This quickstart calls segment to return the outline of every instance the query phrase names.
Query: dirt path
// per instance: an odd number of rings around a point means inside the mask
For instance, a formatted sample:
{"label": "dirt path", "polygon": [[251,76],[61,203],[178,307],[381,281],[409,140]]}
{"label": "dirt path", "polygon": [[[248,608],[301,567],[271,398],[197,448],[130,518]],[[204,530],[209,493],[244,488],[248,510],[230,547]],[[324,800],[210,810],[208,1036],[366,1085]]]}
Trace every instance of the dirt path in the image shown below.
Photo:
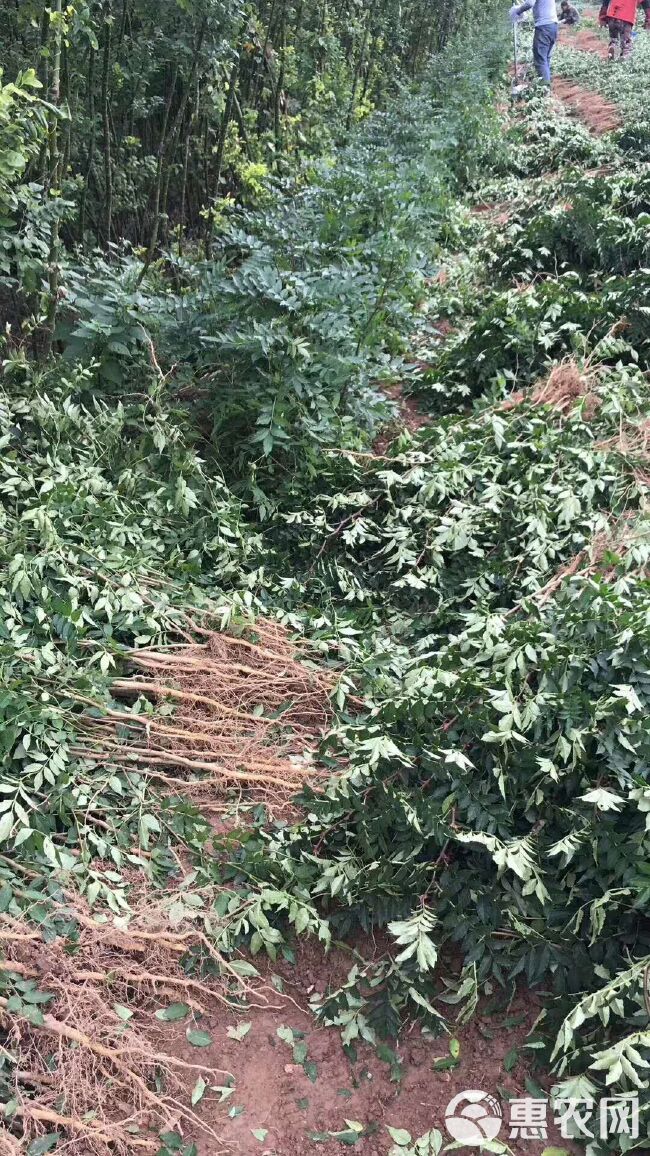
{"label": "dirt path", "polygon": [[599,33],[595,24],[587,24],[576,29],[562,29],[560,35],[560,43],[568,47],[596,54],[605,60],[607,56],[607,42]]}
{"label": "dirt path", "polygon": [[[569,113],[581,121],[594,135],[601,136],[621,126],[621,117],[615,106],[595,91],[587,89],[567,78],[553,78],[553,94],[567,107]],[[562,28],[560,34],[560,43],[565,46],[597,55],[603,59],[607,58],[607,42],[599,32],[595,21],[588,12],[579,28]]]}
{"label": "dirt path", "polygon": [[621,126],[622,121],[619,112],[613,104],[592,90],[586,89],[569,79],[554,77],[552,89],[555,96],[561,100],[571,115],[583,122],[595,136],[601,136]]}
{"label": "dirt path", "polygon": [[503,992],[481,1006],[473,1021],[455,1032],[457,1060],[450,1059],[449,1036],[427,1037],[414,1025],[395,1048],[381,1045],[377,1051],[357,1040],[351,1056],[344,1053],[339,1029],[319,1027],[309,1007],[310,994],[345,981],[352,959],[335,948],[326,958],[318,945],[302,942],[297,945],[295,966],[279,960],[275,967],[272,1008],[254,1007],[238,1016],[224,1011],[204,1021],[214,1042],[200,1054],[186,1043],[184,1023],[176,1027],[175,1054],[184,1060],[227,1070],[221,1090],[208,1087],[200,1106],[200,1115],[224,1141],[223,1148],[197,1134],[198,1156],[212,1156],[221,1150],[241,1156],[342,1156],[354,1140],[348,1120],[364,1129],[354,1144],[354,1156],[386,1156],[392,1144],[387,1127],[408,1129],[414,1139],[434,1126],[446,1137],[445,1109],[452,1097],[467,1089],[480,1089],[497,1097],[505,1117],[500,1134],[515,1156],[541,1156],[547,1144],[560,1145],[573,1156],[578,1152],[560,1136],[549,1110],[547,1138],[510,1139],[508,1099],[535,1095],[539,1073],[534,1070],[535,1052],[526,1048],[527,1037],[540,1006],[534,993],[510,998]]}

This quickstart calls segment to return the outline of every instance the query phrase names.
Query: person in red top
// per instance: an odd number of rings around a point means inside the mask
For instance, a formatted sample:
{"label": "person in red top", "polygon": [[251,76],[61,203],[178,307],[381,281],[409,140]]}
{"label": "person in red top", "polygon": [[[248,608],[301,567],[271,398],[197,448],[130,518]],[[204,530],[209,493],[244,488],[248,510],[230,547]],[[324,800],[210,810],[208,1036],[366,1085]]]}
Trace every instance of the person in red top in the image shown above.
{"label": "person in red top", "polygon": [[619,43],[621,60],[627,58],[631,52],[632,44],[632,33],[636,18],[637,0],[610,0],[606,14],[610,40],[608,54],[608,58],[613,61],[616,57],[616,48]]}

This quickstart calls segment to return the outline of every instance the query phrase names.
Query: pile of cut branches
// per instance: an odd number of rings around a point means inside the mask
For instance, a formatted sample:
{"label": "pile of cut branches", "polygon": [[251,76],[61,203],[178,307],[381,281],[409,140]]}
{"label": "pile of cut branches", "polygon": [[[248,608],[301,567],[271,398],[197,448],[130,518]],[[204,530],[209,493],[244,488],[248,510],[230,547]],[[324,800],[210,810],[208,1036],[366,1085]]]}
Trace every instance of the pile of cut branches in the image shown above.
{"label": "pile of cut branches", "polygon": [[[362,928],[388,927],[396,946],[377,966],[355,968],[348,982],[321,1002],[321,1015],[343,1028],[345,1042],[396,1034],[405,1017],[418,1014],[434,1032],[440,1030],[440,994],[471,1009],[490,984],[550,986],[549,1024],[571,1009],[576,996],[650,952],[647,875],[650,742],[650,637],[647,380],[639,371],[566,361],[506,404],[486,399],[468,416],[453,416],[395,442],[385,455],[332,454],[331,476],[307,509],[288,514],[284,541],[307,556],[295,586],[331,592],[330,637],[353,656],[341,688],[362,692],[365,707],[332,728],[327,751],[338,759],[339,773],[325,792],[304,791],[308,817],[250,847],[247,868],[261,884],[310,898],[340,936]],[[600,1079],[624,1092],[644,1084],[649,1041],[616,1036],[610,1048],[594,1049],[594,1026],[581,1042],[578,1012],[565,1025],[559,1044],[560,1072],[598,1096]],[[609,1015],[642,1017],[644,969],[635,966],[626,1002],[616,1003],[616,985],[589,1004],[585,1018],[607,1024]],[[461,953],[464,967],[453,994],[442,988],[434,965],[442,947]]]}

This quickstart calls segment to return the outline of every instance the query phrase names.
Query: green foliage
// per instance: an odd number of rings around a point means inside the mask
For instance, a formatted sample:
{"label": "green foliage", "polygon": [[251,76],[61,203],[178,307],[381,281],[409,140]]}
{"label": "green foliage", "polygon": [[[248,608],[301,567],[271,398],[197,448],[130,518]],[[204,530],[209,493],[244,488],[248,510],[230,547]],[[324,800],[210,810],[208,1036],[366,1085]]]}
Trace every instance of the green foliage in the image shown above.
{"label": "green foliage", "polygon": [[[647,138],[646,118],[638,100],[639,87],[644,84],[650,61],[650,46],[644,33],[639,29],[639,35],[635,38],[633,51],[624,69],[611,69],[607,60],[591,53],[584,53],[567,46],[561,46],[557,54],[556,67],[559,74],[569,76],[578,83],[601,94],[618,107],[624,121],[624,127],[613,137],[625,152],[633,151],[639,159],[645,159],[644,151]],[[603,42],[607,42],[606,32],[602,31]],[[641,146],[637,153],[637,145]]]}
{"label": "green foliage", "polygon": [[[634,897],[644,852],[643,770],[648,754],[647,585],[641,578],[648,560],[648,522],[620,520],[641,497],[633,466],[616,449],[594,450],[591,446],[647,405],[647,387],[619,372],[603,381],[600,407],[588,423],[578,416],[566,423],[535,406],[450,421],[421,439],[421,448],[375,464],[353,467],[348,498],[341,491],[330,501],[344,527],[337,533],[318,509],[287,520],[318,535],[307,540],[307,558],[317,557],[319,540],[338,556],[323,563],[325,588],[339,592],[340,615],[320,624],[324,639],[336,634],[356,599],[371,612],[376,631],[341,633],[354,663],[341,686],[341,705],[348,689],[363,687],[365,711],[341,722],[328,741],[328,753],[342,763],[325,796],[307,795],[308,821],[263,842],[252,872],[328,901],[331,922],[339,935],[354,928],[387,924],[401,948],[380,983],[389,1025],[416,995],[428,1002],[432,1022],[434,944],[460,944],[466,964],[476,966],[476,981],[511,979],[522,973],[532,985],[551,973],[558,994],[591,983],[594,962],[615,969],[626,944],[638,948],[640,931]],[[562,565],[582,555],[588,575],[546,586]],[[340,1023],[347,1005],[357,1026],[363,1003],[346,1004],[344,991],[324,1009]],[[602,544],[588,574],[590,550],[600,540]],[[415,896],[425,897],[422,911],[412,910]],[[358,1000],[358,975],[349,988]]]}
{"label": "green foliage", "polygon": [[32,206],[38,189],[25,178],[28,166],[36,160],[44,140],[47,127],[45,103],[36,95],[41,86],[32,68],[18,74],[15,83],[3,83],[3,74],[0,68],[0,285],[34,287],[33,265],[38,266],[38,258],[44,254],[44,220],[18,230],[19,220]]}
{"label": "green foliage", "polygon": [[[356,959],[345,982],[313,999],[315,1014],[340,1028],[347,1051],[396,1036],[404,1019],[417,1015],[432,1036],[446,1030],[441,1008],[466,1019],[493,985],[544,987],[559,1090],[644,1089],[648,1062],[650,711],[647,462],[650,279],[647,264],[648,172],[627,157],[645,138],[634,117],[616,139],[598,141],[534,95],[502,133],[490,91],[503,59],[504,36],[477,33],[432,62],[417,92],[405,86],[461,19],[456,7],[343,7],[337,20],[308,4],[225,10],[214,2],[159,6],[128,0],[119,12],[106,0],[51,14],[34,3],[12,12],[1,34],[16,71],[26,53],[37,57],[49,109],[30,91],[33,76],[0,89],[0,179],[7,276],[47,302],[53,356],[41,367],[8,339],[0,402],[1,911],[75,947],[78,927],[62,900],[76,889],[105,917],[129,918],[129,867],[167,891],[176,839],[195,862],[186,887],[166,897],[172,920],[197,918],[219,952],[279,955],[292,935],[311,934],[321,942],[383,927],[390,948],[378,962]],[[333,776],[321,792],[306,788],[298,821],[268,824],[263,813],[213,851],[208,824],[183,796],[157,797],[140,760],[127,771],[87,758],[82,742],[88,713],[110,704],[112,674],[124,671],[127,649],[175,638],[189,609],[218,605],[228,595],[224,620],[262,606],[306,633],[339,677],[333,698],[337,713],[319,754]],[[427,427],[372,450],[373,435],[391,411],[377,384],[406,379],[434,418]],[[0,983],[10,1014],[38,1027],[51,996],[30,981],[4,971]],[[543,404],[530,387],[568,355],[583,389],[569,404]],[[153,1013],[161,1023],[178,1021],[193,1049],[214,1042],[184,1003],[170,1002]],[[391,1129],[394,1151],[440,1151],[440,1134]],[[302,1037],[285,1027],[281,1037],[312,1081],[319,1072]],[[364,1126],[347,1120],[345,1129],[311,1138],[356,1145]],[[58,94],[51,48],[58,27],[68,60]],[[506,203],[507,214],[470,212],[468,200]],[[11,1055],[0,1063],[0,1096],[11,1098]],[[180,1133],[164,1132],[161,1154],[184,1150]],[[439,959],[461,959],[462,973],[442,980]],[[256,977],[252,962],[233,956],[233,975]],[[133,1009],[115,1004],[122,1032]],[[445,1066],[459,1060],[454,1039]],[[228,1030],[241,1041],[248,1023]]]}
{"label": "green foliage", "polygon": [[[589,546],[595,535],[642,500],[644,488],[615,451],[597,448],[593,421],[586,421],[579,407],[570,420],[554,422],[550,413],[534,403],[508,409],[486,404],[469,418],[449,416],[419,435],[415,444],[404,441],[392,457],[368,461],[351,455],[332,458],[308,509],[285,513],[284,547],[303,560],[305,589],[349,605],[358,604],[380,614],[388,596],[392,608],[408,615],[408,630],[412,636],[429,629],[442,636],[459,628],[471,611],[491,612],[511,608],[519,599],[540,589],[562,563]],[[617,433],[620,421],[639,419],[648,396],[642,376],[621,369],[605,378],[599,390],[598,426],[603,436]]]}
{"label": "green foliage", "polygon": [[[35,61],[43,85],[68,121],[49,166],[39,163],[41,184],[48,185],[63,155],[61,191],[76,204],[67,226],[67,240],[84,241],[89,237],[106,248],[125,239],[147,247],[149,261],[160,243],[175,241],[181,248],[188,232],[193,240],[200,232],[208,253],[224,200],[236,193],[247,203],[264,204],[270,183],[278,187],[292,176],[302,183],[306,166],[332,148],[385,100],[402,78],[420,75],[433,49],[441,48],[478,5],[460,6],[451,0],[426,8],[413,0],[375,4],[347,2],[334,11],[313,2],[225,4],[218,0],[156,4],[148,0],[81,0],[57,13],[41,0],[8,8],[0,33],[0,54],[21,93]],[[59,75],[55,62],[62,42],[66,65]]]}
{"label": "green foliage", "polygon": [[[100,896],[117,912],[124,908],[124,883],[119,875],[94,869],[92,858],[110,856],[118,868],[126,864],[134,840],[146,848],[150,834],[161,830],[158,820],[149,813],[141,779],[84,761],[77,752],[80,699],[108,703],[108,681],[125,647],[150,643],[172,630],[183,607],[202,602],[203,568],[220,575],[221,587],[231,586],[255,553],[255,539],[242,525],[242,510],[217,477],[207,478],[200,459],[187,442],[187,433],[153,391],[146,402],[108,406],[96,397],[87,408],[78,400],[92,382],[92,369],[76,369],[56,382],[45,372],[37,375],[19,358],[6,371],[6,386],[0,394],[1,492],[0,600],[3,610],[0,630],[2,757],[0,840],[23,860],[70,873],[92,901]],[[91,797],[97,818],[106,813],[116,816],[106,835],[87,813]],[[69,854],[80,839],[82,854]],[[219,592],[211,577],[210,594]]]}
{"label": "green foliage", "polygon": [[109,263],[97,255],[66,272],[66,300],[60,305],[56,334],[67,360],[94,360],[103,389],[121,395],[124,382],[149,366],[152,340],[163,371],[179,401],[189,399],[193,420],[199,424],[221,470],[255,504],[263,521],[268,518],[284,476],[297,470],[318,471],[322,445],[359,445],[385,412],[385,405],[371,387],[374,380],[399,373],[406,342],[425,291],[425,273],[443,244],[457,237],[452,195],[457,183],[457,141],[462,134],[469,154],[473,130],[461,132],[461,109],[432,112],[429,91],[414,97],[403,94],[393,102],[390,114],[375,114],[338,156],[336,166],[325,160],[313,167],[311,184],[290,198],[272,198],[263,210],[231,209],[210,262],[193,261],[172,253],[141,282],[141,263],[129,255]]}
{"label": "green foliage", "polygon": [[[241,850],[247,880],[312,900],[338,937],[384,926],[396,945],[381,962],[354,965],[346,981],[313,1005],[324,1021],[339,1026],[346,1047],[396,1034],[403,1019],[417,1013],[432,1034],[441,1031],[440,999],[469,1014],[488,985],[522,982],[550,990],[548,1032],[566,1015],[557,1043],[558,1096],[644,1089],[648,1062],[647,907],[648,626],[647,413],[647,275],[645,271],[645,168],[632,170],[608,142],[596,144],[531,102],[519,129],[527,147],[515,164],[507,140],[483,196],[496,201],[504,188],[516,207],[505,222],[459,220],[455,236],[470,245],[469,261],[449,256],[450,277],[431,291],[430,312],[418,329],[431,367],[415,377],[413,388],[442,418],[377,458],[353,452],[331,454],[316,480],[301,479],[300,502],[283,497],[270,540],[291,576],[276,584],[291,621],[305,613],[323,651],[349,663],[336,693],[340,716],[322,751],[336,771],[325,793],[305,792],[305,819],[287,830],[263,830]],[[535,383],[566,353],[575,356],[584,375],[583,394],[564,410],[526,398],[503,405],[506,389]],[[538,175],[557,164],[588,158],[611,169],[578,177],[570,168],[554,186],[553,205]],[[436,959],[451,947],[463,960],[463,974],[441,991]],[[442,342],[435,335],[436,312],[452,317],[460,331]],[[649,1126],[644,1107],[641,1146]],[[473,396],[473,410],[457,412]]]}
{"label": "green foliage", "polygon": [[0,209],[3,227],[10,223],[4,218],[17,207],[16,185],[20,182],[30,161],[35,157],[43,137],[45,126],[42,103],[34,94],[41,86],[32,69],[18,75],[15,83],[2,83],[2,72],[0,72]]}
{"label": "green foliage", "polygon": [[648,259],[648,230],[650,203],[650,188],[648,167],[635,162],[634,167],[612,166],[584,175],[573,171],[558,184],[551,205],[544,193],[527,204],[523,212],[513,214],[495,255],[493,269],[500,277],[507,276],[528,281],[542,273],[552,274],[569,269],[584,273],[583,286],[602,286],[604,269],[610,273],[624,274],[646,264]]}

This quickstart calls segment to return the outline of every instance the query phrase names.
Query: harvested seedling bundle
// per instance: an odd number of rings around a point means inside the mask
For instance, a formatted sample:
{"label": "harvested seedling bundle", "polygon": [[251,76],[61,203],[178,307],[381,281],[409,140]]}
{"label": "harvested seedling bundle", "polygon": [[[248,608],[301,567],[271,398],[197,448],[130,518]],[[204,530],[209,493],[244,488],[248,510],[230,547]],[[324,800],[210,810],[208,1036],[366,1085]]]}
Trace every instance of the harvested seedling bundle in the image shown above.
{"label": "harvested seedling bundle", "polygon": [[[185,794],[204,806],[235,784],[286,800],[306,781],[319,777],[313,763],[314,741],[324,730],[330,716],[328,696],[333,684],[332,676],[315,665],[300,661],[295,647],[279,624],[259,619],[253,630],[234,637],[188,621],[187,626],[201,640],[132,650],[124,656],[132,675],[112,682],[112,692],[121,705],[81,719],[78,727],[87,742],[75,752],[84,758],[107,759],[128,766],[141,762],[153,780]],[[166,767],[177,771],[176,776],[161,769]],[[136,698],[130,710],[123,704]]]}

